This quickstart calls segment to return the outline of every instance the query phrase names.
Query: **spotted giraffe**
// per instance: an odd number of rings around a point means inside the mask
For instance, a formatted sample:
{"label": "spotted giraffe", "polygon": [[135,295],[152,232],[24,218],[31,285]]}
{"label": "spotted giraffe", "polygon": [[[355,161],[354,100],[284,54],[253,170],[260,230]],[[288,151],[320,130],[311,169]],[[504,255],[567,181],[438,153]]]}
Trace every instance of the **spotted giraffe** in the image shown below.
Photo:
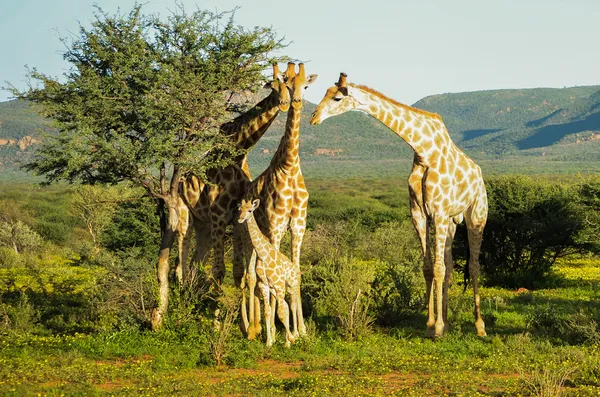
{"label": "spotted giraffe", "polygon": [[[329,117],[341,114],[351,110],[363,111],[379,120],[410,145],[415,152],[412,170],[408,179],[412,219],[421,242],[424,263],[423,271],[426,282],[428,307],[427,336],[440,336],[447,331],[448,289],[454,264],[452,259],[451,248],[457,224],[465,220],[467,228],[470,254],[468,266],[473,285],[477,335],[486,336],[485,327],[480,310],[480,299],[478,291],[479,257],[483,231],[486,223],[488,209],[486,192],[481,169],[453,143],[440,116],[399,103],[368,87],[346,82],[346,75],[342,73],[337,83],[328,89],[324,97],[311,116],[310,124],[319,124]],[[435,235],[434,263],[430,258],[429,220],[433,223]],[[437,305],[437,318],[433,311]]]}
{"label": "spotted giraffe", "polygon": [[[305,185],[300,166],[299,150],[300,140],[300,122],[303,104],[303,97],[305,89],[316,80],[317,75],[313,74],[306,77],[304,64],[300,62],[298,74],[295,74],[295,64],[289,62],[287,72],[292,103],[287,116],[285,132],[268,168],[258,177],[253,181],[249,188],[249,194],[260,200],[260,205],[256,212],[257,222],[263,232],[270,240],[274,247],[279,250],[282,238],[289,227],[291,234],[291,260],[296,270],[300,273],[300,251],[305,231],[308,200],[309,195]],[[254,332],[258,333],[260,329],[260,316],[255,314],[259,306],[256,299],[249,306],[249,324],[248,333],[249,339]],[[301,300],[297,299],[297,320],[294,324],[294,336],[306,334],[306,329],[303,318]],[[250,292],[255,291],[256,281],[256,276],[252,262],[247,268],[247,282]],[[256,259],[258,267],[260,259]]]}
{"label": "spotted giraffe", "polygon": [[[234,163],[226,167],[211,169],[207,172],[207,180],[211,183],[206,183],[196,176],[191,176],[180,183],[178,248],[179,252],[178,265],[176,271],[179,281],[183,280],[186,269],[190,237],[194,229],[196,237],[196,249],[193,262],[198,263],[205,261],[211,248],[215,248],[212,269],[213,277],[219,284],[225,275],[224,254],[224,238],[227,225],[232,223],[236,206],[246,190],[251,178],[247,163],[247,156],[243,155],[236,158]],[[268,84],[272,91],[268,96],[247,112],[221,127],[222,134],[230,137],[238,149],[250,150],[264,134],[281,110],[286,112],[290,105],[290,95],[285,83],[285,76],[279,71],[278,64],[273,64],[273,81]],[[243,245],[240,238],[240,229],[234,225],[234,278],[237,286],[241,286],[243,279]]]}
{"label": "spotted giraffe", "polygon": [[258,260],[255,269],[258,280],[258,287],[262,293],[265,307],[264,312],[266,327],[266,345],[270,347],[275,340],[274,320],[271,316],[270,291],[274,292],[277,308],[277,314],[286,331],[286,339],[285,346],[288,347],[296,339],[290,331],[289,322],[289,306],[285,300],[286,286],[289,292],[291,300],[292,315],[296,324],[298,302],[300,298],[300,273],[287,256],[277,250],[260,230],[254,216],[254,212],[260,203],[259,199],[244,198],[240,204],[239,223],[246,223],[251,243]]}

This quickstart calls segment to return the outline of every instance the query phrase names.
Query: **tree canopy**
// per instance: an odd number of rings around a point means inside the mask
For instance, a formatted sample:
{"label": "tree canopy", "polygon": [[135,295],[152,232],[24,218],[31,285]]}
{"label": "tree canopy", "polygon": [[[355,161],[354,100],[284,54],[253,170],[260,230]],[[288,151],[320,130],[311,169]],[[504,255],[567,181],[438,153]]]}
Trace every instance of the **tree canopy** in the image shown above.
{"label": "tree canopy", "polygon": [[59,135],[48,136],[27,169],[46,176],[49,181],[59,180],[112,183],[128,180],[143,186],[156,198],[167,194],[170,182],[176,183],[179,176],[192,172],[202,175],[207,168],[226,164],[235,150],[219,130],[219,126],[230,117],[233,109],[232,93],[256,89],[264,78],[262,72],[266,66],[277,59],[271,54],[285,46],[272,29],[259,27],[249,30],[234,24],[235,10],[221,13],[198,10],[188,15],[181,6],[164,21],[157,16],[143,15],[141,5],[136,5],[129,13],[110,16],[98,8],[90,28],[80,27],[78,36],[62,39],[67,49],[63,56],[72,68],[60,79],[51,77],[35,69],[29,70],[30,86],[24,93],[12,88],[16,96],[42,105],[41,113],[53,121]]}
{"label": "tree canopy", "polygon": [[12,88],[14,95],[40,105],[41,113],[54,122],[59,134],[46,137],[34,158],[25,168],[45,176],[49,182],[60,180],[90,184],[128,181],[145,188],[148,194],[156,199],[161,222],[161,239],[158,257],[157,275],[159,286],[159,304],[153,313],[152,328],[159,328],[168,307],[168,290],[169,258],[179,220],[178,189],[181,178],[191,173],[203,177],[208,169],[229,164],[240,152],[220,128],[240,106],[233,101],[236,92],[258,89],[265,78],[262,73],[266,66],[279,60],[272,54],[286,46],[271,28],[258,27],[248,30],[234,23],[235,10],[221,13],[198,10],[188,15],[181,5],[164,21],[157,16],[143,15],[141,5],[135,5],[129,13],[110,16],[98,8],[90,28],[80,27],[78,36],[62,40],[67,49],[63,56],[71,66],[62,81],[34,69],[28,74],[34,82],[25,93]]}

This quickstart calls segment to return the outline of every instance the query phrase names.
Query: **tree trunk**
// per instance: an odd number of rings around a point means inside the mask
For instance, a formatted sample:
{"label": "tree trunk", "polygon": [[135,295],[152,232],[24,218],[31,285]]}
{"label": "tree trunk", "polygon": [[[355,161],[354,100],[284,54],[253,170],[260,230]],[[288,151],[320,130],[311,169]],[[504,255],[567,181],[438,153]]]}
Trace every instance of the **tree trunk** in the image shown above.
{"label": "tree trunk", "polygon": [[169,262],[170,252],[174,242],[177,231],[178,213],[176,205],[176,200],[173,204],[173,200],[169,200],[167,204],[168,210],[166,214],[163,210],[165,203],[161,201],[159,208],[161,215],[161,242],[158,257],[157,271],[158,289],[158,307],[153,310],[152,317],[152,330],[156,331],[161,328],[164,315],[166,315],[168,309],[169,287],[169,276],[170,266]]}

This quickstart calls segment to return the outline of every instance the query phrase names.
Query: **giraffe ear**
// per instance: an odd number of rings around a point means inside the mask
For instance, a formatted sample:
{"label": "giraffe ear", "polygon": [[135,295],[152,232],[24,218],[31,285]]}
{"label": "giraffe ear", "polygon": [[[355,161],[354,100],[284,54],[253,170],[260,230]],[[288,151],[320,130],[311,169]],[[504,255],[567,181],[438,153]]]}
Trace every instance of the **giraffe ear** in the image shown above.
{"label": "giraffe ear", "polygon": [[318,74],[312,74],[308,76],[306,80],[306,84],[308,85],[313,83],[317,80]]}
{"label": "giraffe ear", "polygon": [[257,207],[258,209],[259,203],[260,205],[260,201],[259,199],[255,199],[253,202],[252,208],[254,211]]}

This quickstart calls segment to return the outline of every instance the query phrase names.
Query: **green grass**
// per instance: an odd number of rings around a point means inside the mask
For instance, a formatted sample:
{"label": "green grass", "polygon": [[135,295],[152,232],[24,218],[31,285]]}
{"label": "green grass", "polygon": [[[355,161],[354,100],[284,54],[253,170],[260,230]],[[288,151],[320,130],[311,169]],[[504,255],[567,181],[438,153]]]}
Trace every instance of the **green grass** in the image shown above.
{"label": "green grass", "polygon": [[260,341],[245,341],[236,329],[234,348],[225,366],[213,367],[209,362],[205,339],[199,333],[168,330],[158,333],[135,331],[106,334],[81,334],[57,336],[7,333],[0,340],[0,394],[8,396],[35,395],[135,395],[262,396],[432,395],[528,395],[528,383],[550,387],[551,380],[543,377],[545,367],[557,373],[568,367],[571,371],[563,391],[566,396],[600,395],[600,345],[571,345],[550,340],[528,325],[532,314],[549,304],[559,313],[584,309],[597,316],[600,299],[600,259],[588,258],[560,263],[556,270],[565,277],[564,285],[556,288],[519,292],[496,288],[483,288],[481,293],[484,317],[488,323],[488,337],[476,338],[472,321],[472,297],[456,284],[451,290],[450,312],[451,332],[443,338],[435,341],[424,338],[424,317],[415,318],[398,327],[377,330],[355,342],[348,342],[326,333],[311,334],[288,349],[283,348],[281,332],[276,346],[267,350]]}

